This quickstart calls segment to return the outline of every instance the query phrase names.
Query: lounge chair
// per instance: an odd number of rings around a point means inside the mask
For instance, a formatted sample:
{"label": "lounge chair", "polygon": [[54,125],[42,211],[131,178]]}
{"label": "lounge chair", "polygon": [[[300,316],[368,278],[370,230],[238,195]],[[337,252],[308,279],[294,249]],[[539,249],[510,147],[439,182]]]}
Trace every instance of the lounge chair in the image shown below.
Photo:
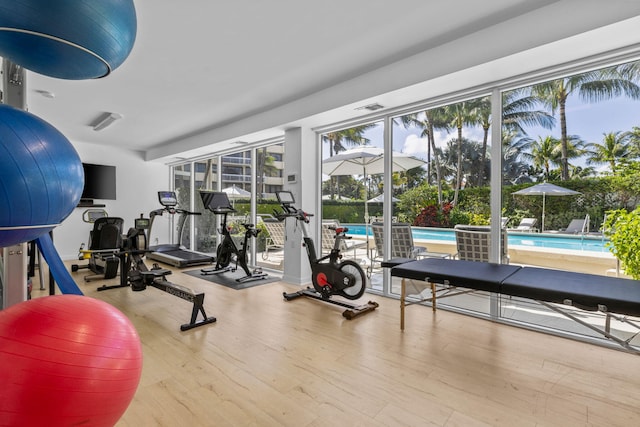
{"label": "lounge chair", "polygon": [[[411,225],[407,223],[392,223],[392,249],[390,258],[405,258],[416,259],[427,254],[427,248],[423,247],[416,247],[414,244]],[[384,260],[383,223],[371,223],[375,246],[372,250],[371,257],[371,263],[368,269],[368,274],[370,276],[376,263],[380,263]]]}
{"label": "lounge chair", "polygon": [[[487,262],[490,262],[491,240],[491,228],[486,226],[456,225],[454,228],[456,239],[457,251],[456,258],[461,260]],[[502,264],[509,264],[507,233],[502,229]]]}
{"label": "lounge chair", "polygon": [[556,231],[557,233],[568,234],[586,234],[589,230],[589,215],[586,215],[584,219],[573,219],[566,228]]}
{"label": "lounge chair", "polygon": [[285,240],[285,223],[274,219],[272,220],[264,217],[263,222],[268,233],[268,236],[265,237],[265,247],[261,257],[265,260],[268,259],[269,251],[273,249],[279,250],[284,248]]}
{"label": "lounge chair", "polygon": [[501,227],[505,229],[510,220],[510,217],[501,217]]}
{"label": "lounge chair", "polygon": [[539,230],[535,227],[537,223],[537,219],[535,218],[524,218],[520,221],[519,225],[513,228],[509,228],[508,230],[510,231],[527,232],[534,232]]}

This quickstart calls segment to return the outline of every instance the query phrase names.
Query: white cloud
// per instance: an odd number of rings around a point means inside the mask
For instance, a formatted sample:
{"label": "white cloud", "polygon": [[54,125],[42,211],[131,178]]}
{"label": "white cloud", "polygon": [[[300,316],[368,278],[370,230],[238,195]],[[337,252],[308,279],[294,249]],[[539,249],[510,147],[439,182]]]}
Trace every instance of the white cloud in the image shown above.
{"label": "white cloud", "polygon": [[[426,137],[420,137],[416,134],[408,134],[403,144],[402,152],[424,159],[427,157],[427,147],[428,141]],[[446,146],[447,141],[454,137],[454,136],[443,131],[435,131],[435,146],[441,148]]]}
{"label": "white cloud", "polygon": [[422,138],[415,134],[411,134],[406,137],[401,151],[404,153],[415,156],[421,158],[426,158],[427,148],[427,138]]}

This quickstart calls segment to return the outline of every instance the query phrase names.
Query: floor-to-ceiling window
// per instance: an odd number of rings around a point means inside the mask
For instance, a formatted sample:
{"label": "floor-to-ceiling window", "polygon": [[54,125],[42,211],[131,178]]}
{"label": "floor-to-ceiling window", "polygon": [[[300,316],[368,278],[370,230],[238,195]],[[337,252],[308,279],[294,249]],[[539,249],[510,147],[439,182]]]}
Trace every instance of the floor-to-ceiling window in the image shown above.
{"label": "floor-to-ceiling window", "polygon": [[[602,232],[606,213],[613,209],[632,210],[638,203],[638,192],[633,185],[634,165],[638,158],[639,124],[636,114],[640,92],[637,88],[637,62],[612,68],[598,69],[523,83],[493,87],[464,96],[457,92],[452,100],[425,101],[424,106],[395,110],[349,126],[320,131],[322,150],[322,219],[348,224],[353,240],[362,243],[343,253],[367,267],[370,290],[394,297],[398,297],[398,286],[380,269],[377,246],[370,223],[409,223],[414,229],[414,244],[428,252],[456,257],[457,251],[453,227],[457,224],[508,229],[503,262],[601,274],[625,274],[606,245],[607,237]],[[272,195],[282,184],[285,167],[282,163],[282,146],[277,144],[265,150],[265,146],[220,156],[221,188],[239,188],[256,195],[256,214],[267,217],[272,211]],[[474,292],[442,301],[440,306],[510,322],[525,323],[534,328],[550,328],[559,333],[594,334],[589,331],[576,329],[574,323],[533,301],[500,297]],[[383,170],[367,169],[363,161],[358,171],[338,169],[331,158],[370,146],[383,152]],[[566,188],[567,192],[557,196],[525,191],[530,187],[547,182]],[[387,161],[407,155],[422,160],[422,166],[404,170]],[[251,202],[240,193],[232,201],[244,215],[251,212]],[[176,171],[176,187],[187,180],[190,171],[185,167]],[[493,120],[492,100],[499,100],[501,112],[500,120]],[[273,245],[267,257],[277,253],[277,245]],[[604,322],[603,317],[596,314],[593,322]],[[493,124],[501,122],[501,129],[495,132]],[[389,123],[390,130],[386,135],[384,123]],[[581,221],[582,225],[576,232],[574,224]],[[499,148],[492,140],[500,138]],[[387,199],[391,207],[379,202]]]}
{"label": "floor-to-ceiling window", "polygon": [[384,171],[383,124],[380,120],[322,133],[320,137],[322,144],[322,172],[323,176],[322,191],[322,222],[321,244],[317,245],[325,254],[333,247],[335,239],[329,228],[332,224],[351,224],[351,241],[342,247],[343,257],[352,258],[367,268],[371,268],[371,257],[375,256],[373,236],[369,225],[373,221],[382,220],[382,199],[378,196],[382,194],[382,175]]}
{"label": "floor-to-ceiling window", "polygon": [[[491,221],[490,204],[490,150],[491,146],[490,129],[491,102],[487,94],[456,102],[422,109],[393,117],[392,143],[394,160],[392,178],[397,216],[399,221],[412,224],[416,257],[454,258],[458,256],[453,226],[458,225],[489,226]],[[442,305],[486,314],[490,312],[489,295],[478,292],[458,295],[442,301]],[[403,171],[402,162],[408,154],[424,160],[424,166]],[[399,282],[394,280],[390,289],[392,295],[399,295]],[[412,292],[421,292],[423,288],[418,285]]]}
{"label": "floor-to-ceiling window", "polygon": [[[503,92],[503,212],[510,220],[510,247],[511,261],[515,263],[603,275],[620,273],[616,260],[607,246],[608,237],[603,232],[607,214],[618,209],[632,211],[638,203],[637,191],[629,191],[621,179],[638,160],[640,153],[637,149],[639,119],[636,112],[640,105],[640,76],[637,63],[633,62],[566,75],[562,75]],[[503,297],[500,301],[500,318],[587,336],[599,336],[594,331],[559,314],[547,306],[525,299]],[[606,316],[598,312],[580,312],[579,317],[589,324],[604,325]],[[614,321],[611,327],[619,333],[631,335],[628,326]],[[527,219],[533,224],[530,229],[518,226]]]}
{"label": "floor-to-ceiling window", "polygon": [[[249,263],[271,269],[282,270],[284,264],[282,234],[274,229],[270,235],[269,228],[262,222],[275,220],[272,212],[278,207],[274,192],[283,189],[284,164],[283,160],[284,148],[282,142],[263,144],[255,148],[213,156],[178,165],[173,166],[175,190],[181,206],[188,207],[192,201],[192,210],[201,214],[190,217],[185,227],[184,236],[189,236],[193,226],[194,249],[200,252],[214,254],[219,243],[220,235],[218,231],[222,220],[221,215],[216,215],[204,206],[199,191],[221,191],[226,192],[232,207],[237,210],[226,217],[238,248],[244,245],[244,224],[254,223],[252,205],[255,200],[255,225],[260,231],[257,238],[249,240]],[[190,238],[183,237],[183,244],[190,243]],[[191,191],[192,185],[195,191]]]}

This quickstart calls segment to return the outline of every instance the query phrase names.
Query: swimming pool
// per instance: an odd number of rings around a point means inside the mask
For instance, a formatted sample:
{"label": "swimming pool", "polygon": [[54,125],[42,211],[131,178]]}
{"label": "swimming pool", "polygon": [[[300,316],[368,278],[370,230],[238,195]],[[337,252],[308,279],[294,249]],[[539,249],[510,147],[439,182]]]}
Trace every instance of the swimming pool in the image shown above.
{"label": "swimming pool", "polygon": [[[609,250],[604,244],[607,240],[599,236],[579,236],[541,233],[508,233],[508,245],[531,247],[550,248],[572,250],[598,252],[609,252]],[[453,229],[434,228],[412,227],[414,240],[426,240],[450,242],[455,242],[455,234]],[[365,236],[365,226],[362,224],[345,224],[349,229],[349,234],[356,236]],[[372,236],[371,229],[368,234]]]}

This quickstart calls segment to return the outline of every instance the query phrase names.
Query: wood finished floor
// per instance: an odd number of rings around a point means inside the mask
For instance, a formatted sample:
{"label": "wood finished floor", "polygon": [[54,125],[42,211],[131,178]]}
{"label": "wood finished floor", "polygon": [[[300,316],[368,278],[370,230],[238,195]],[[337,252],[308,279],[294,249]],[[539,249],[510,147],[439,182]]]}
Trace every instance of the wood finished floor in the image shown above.
{"label": "wood finished floor", "polygon": [[407,307],[405,333],[399,330],[399,301],[364,295],[381,306],[374,312],[350,321],[342,318],[340,308],[307,299],[285,302],[281,293],[298,287],[279,282],[237,291],[177,272],[168,278],[177,283],[206,292],[205,307],[208,315],[217,317],[218,322],[181,333],[179,326],[190,319],[191,304],[153,288],[136,293],[127,288],[98,292],[94,291],[101,282],[83,283],[81,272],[74,275],[85,294],[111,303],[131,318],[140,335],[145,358],[142,379],[131,405],[117,425],[121,427],[176,426],[640,426],[640,356],[503,325],[440,310],[434,314],[429,307],[415,306]]}

